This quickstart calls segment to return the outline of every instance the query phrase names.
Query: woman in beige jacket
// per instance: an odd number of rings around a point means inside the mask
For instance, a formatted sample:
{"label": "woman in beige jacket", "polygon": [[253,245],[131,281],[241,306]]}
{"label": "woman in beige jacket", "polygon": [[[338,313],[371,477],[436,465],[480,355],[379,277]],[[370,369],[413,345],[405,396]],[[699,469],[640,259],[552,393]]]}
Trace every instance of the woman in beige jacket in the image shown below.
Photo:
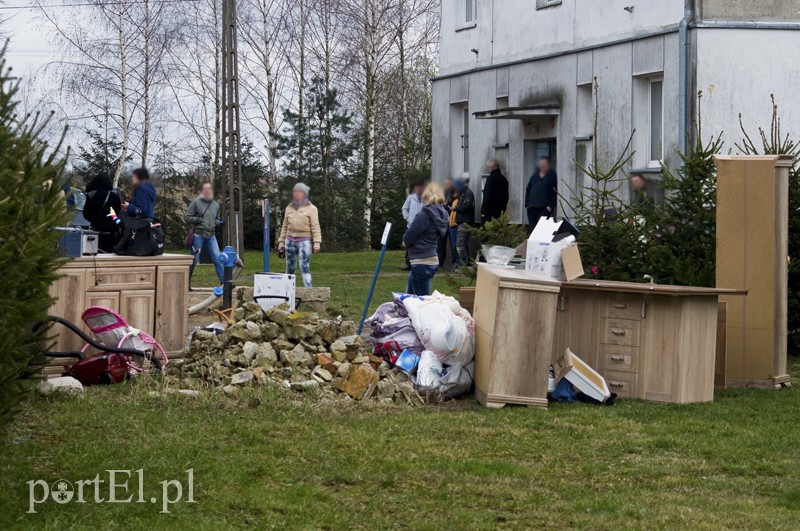
{"label": "woman in beige jacket", "polygon": [[301,274],[305,287],[312,287],[312,279],[310,271],[310,260],[312,252],[319,252],[322,239],[317,209],[308,199],[310,188],[302,183],[297,183],[293,189],[293,198],[291,203],[287,206],[278,241],[278,254],[286,256],[286,274],[295,274],[297,263],[299,256]]}

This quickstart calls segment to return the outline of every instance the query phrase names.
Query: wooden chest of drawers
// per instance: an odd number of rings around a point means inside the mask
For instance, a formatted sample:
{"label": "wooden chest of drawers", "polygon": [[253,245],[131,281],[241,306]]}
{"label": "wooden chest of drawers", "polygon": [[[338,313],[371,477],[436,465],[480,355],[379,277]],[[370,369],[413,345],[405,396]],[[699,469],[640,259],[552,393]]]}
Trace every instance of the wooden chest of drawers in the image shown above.
{"label": "wooden chest of drawers", "polygon": [[740,295],[741,291],[628,283],[578,280],[563,283],[558,305],[554,356],[568,348],[603,375],[611,391],[622,397],[637,398],[660,402],[681,403],[709,401],[713,400],[718,304],[719,294]]}
{"label": "wooden chest of drawers", "polygon": [[[165,255],[155,257],[135,257],[111,255],[100,255],[69,260],[59,271],[60,277],[50,288],[50,293],[56,300],[48,313],[65,318],[87,331],[81,320],[81,313],[90,306],[105,306],[119,312],[131,325],[156,337],[168,353],[176,353],[182,350],[186,341],[188,310],[188,270],[193,257],[186,255]],[[79,337],[57,324],[53,329],[55,336],[54,350],[63,351],[79,350],[83,345]],[[60,375],[65,360],[54,360],[44,372],[48,375]]]}

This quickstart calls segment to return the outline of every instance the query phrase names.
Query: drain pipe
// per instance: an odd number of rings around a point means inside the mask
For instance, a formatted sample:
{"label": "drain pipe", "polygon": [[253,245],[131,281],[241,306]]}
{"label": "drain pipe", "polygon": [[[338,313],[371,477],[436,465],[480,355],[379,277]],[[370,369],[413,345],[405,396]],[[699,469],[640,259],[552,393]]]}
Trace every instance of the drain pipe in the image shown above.
{"label": "drain pipe", "polygon": [[679,151],[684,154],[688,152],[688,136],[690,100],[689,79],[690,48],[688,36],[689,25],[694,21],[694,9],[693,0],[685,0],[684,5],[684,16],[679,25],[679,142]]}

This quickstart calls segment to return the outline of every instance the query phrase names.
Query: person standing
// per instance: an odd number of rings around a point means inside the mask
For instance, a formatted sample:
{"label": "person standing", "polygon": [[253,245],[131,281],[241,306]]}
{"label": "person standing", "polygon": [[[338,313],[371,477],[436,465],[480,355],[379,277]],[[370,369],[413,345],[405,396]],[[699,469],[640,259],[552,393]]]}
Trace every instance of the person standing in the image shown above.
{"label": "person standing", "polygon": [[538,168],[531,177],[526,189],[526,199],[525,203],[529,225],[531,231],[535,227],[541,217],[549,217],[554,216],[557,199],[557,174],[551,167],[549,157],[540,157]]}
{"label": "person standing", "polygon": [[[443,206],[449,215],[452,205],[453,199],[453,180],[451,177],[447,177],[444,182],[443,187],[445,200]],[[449,238],[449,230],[439,239],[438,246],[439,268],[441,269],[445,266],[447,251],[447,246]],[[452,254],[453,265],[455,266],[457,258],[456,254],[454,251]],[[451,249],[455,251],[455,243],[454,240],[451,244]]]}
{"label": "person standing", "polygon": [[490,159],[486,165],[486,170],[489,174],[484,186],[483,199],[481,206],[481,212],[482,224],[500,217],[507,207],[509,198],[509,185],[507,180],[501,171],[497,159]]}
{"label": "person standing", "polygon": [[465,229],[474,222],[475,199],[474,194],[465,181],[459,179],[454,182],[454,189],[458,200],[451,209],[455,213],[454,220],[457,226],[456,245],[460,264],[466,266],[470,266],[469,248],[468,250],[470,236],[469,232]]}
{"label": "person standing", "polygon": [[406,289],[407,293],[419,296],[430,295],[432,279],[438,270],[439,261],[437,251],[439,239],[447,232],[447,213],[442,205],[445,199],[443,190],[440,185],[431,183],[425,188],[422,197],[423,207],[420,212],[412,221],[403,237],[403,244],[407,248],[411,264],[411,268]]}
{"label": "person standing", "polygon": [[154,218],[154,212],[157,195],[156,191],[150,181],[150,176],[147,168],[137,168],[132,172],[131,179],[132,185],[134,190],[132,199],[128,202],[122,203],[121,209],[127,216],[141,218],[150,219]]}
{"label": "person standing", "polygon": [[203,182],[199,196],[191,202],[184,217],[185,221],[194,229],[191,248],[194,255],[194,261],[190,267],[190,283],[195,267],[199,261],[202,250],[206,249],[211,257],[219,283],[224,283],[224,269],[220,257],[220,250],[216,235],[216,227],[223,223],[220,217],[220,204],[214,200],[213,184],[209,182]]}
{"label": "person standing", "polygon": [[[417,181],[412,186],[412,191],[407,198],[402,208],[402,215],[407,224],[407,227],[410,227],[417,214],[421,211],[423,205],[422,200],[422,195],[427,184],[423,181]],[[402,270],[406,271],[410,271],[411,267],[408,252],[406,249],[405,259],[406,265]]]}
{"label": "person standing", "polygon": [[646,182],[643,176],[639,173],[631,175],[632,200],[632,204],[640,214],[645,216],[652,215],[655,210],[655,206],[652,197],[650,197],[646,190]]}
{"label": "person standing", "polygon": [[115,245],[118,228],[115,222],[109,215],[112,208],[117,212],[121,212],[121,200],[119,190],[113,188],[113,181],[107,172],[101,172],[90,181],[86,188],[86,201],[83,211],[84,218],[91,224],[91,228],[99,232],[98,247],[101,252],[112,253]]}
{"label": "person standing", "polygon": [[320,252],[322,239],[317,208],[310,202],[309,197],[310,188],[302,183],[296,183],[293,189],[292,200],[286,209],[283,222],[278,240],[278,254],[286,257],[286,274],[295,274],[298,260],[299,259],[301,274],[304,286],[308,288],[312,287],[312,278],[310,270],[310,264],[311,254]]}

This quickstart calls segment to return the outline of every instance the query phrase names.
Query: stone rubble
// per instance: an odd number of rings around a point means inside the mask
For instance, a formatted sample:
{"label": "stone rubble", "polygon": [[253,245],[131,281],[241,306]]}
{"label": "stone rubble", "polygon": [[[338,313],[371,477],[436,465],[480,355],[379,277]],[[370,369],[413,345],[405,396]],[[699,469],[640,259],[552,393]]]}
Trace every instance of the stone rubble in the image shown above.
{"label": "stone rubble", "polygon": [[371,353],[371,345],[355,335],[355,323],[323,318],[314,313],[288,311],[283,305],[264,312],[257,303],[249,302],[236,310],[234,323],[220,335],[201,329],[195,332],[189,347],[185,348],[183,361],[171,367],[166,377],[168,383],[182,389],[195,391],[207,388],[217,388],[232,396],[245,386],[274,386],[285,391],[327,402],[334,400],[374,400],[382,403],[408,404],[417,405],[422,403],[408,375],[390,366],[387,362]]}

